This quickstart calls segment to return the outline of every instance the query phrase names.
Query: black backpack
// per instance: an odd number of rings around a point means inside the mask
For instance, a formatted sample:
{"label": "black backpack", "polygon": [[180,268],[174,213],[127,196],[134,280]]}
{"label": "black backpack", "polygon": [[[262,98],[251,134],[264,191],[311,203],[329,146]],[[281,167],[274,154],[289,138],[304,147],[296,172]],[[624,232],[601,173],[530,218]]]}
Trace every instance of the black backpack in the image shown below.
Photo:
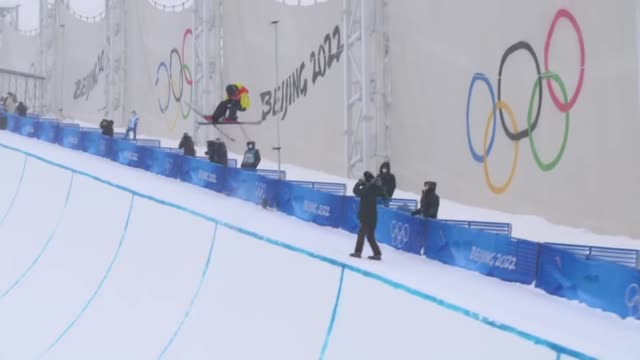
{"label": "black backpack", "polygon": [[216,163],[223,166],[227,166],[228,160],[228,156],[226,146],[224,142],[218,139],[219,140],[211,140],[207,141],[207,150],[206,154],[210,162]]}

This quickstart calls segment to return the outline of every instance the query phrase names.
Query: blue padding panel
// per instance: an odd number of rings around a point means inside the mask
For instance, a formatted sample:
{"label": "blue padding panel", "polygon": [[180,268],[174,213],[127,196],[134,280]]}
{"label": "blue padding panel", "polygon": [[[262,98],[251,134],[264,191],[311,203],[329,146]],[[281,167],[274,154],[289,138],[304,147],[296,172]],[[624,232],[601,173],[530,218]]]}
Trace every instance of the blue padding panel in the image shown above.
{"label": "blue padding panel", "polygon": [[640,270],[611,262],[596,260],[588,260],[570,251],[544,244],[540,248],[539,268],[536,286],[551,294],[582,302],[590,306],[614,313],[623,318],[631,317],[640,319]]}
{"label": "blue padding panel", "polygon": [[280,185],[281,186],[278,197],[278,209],[283,212],[301,219],[325,226],[340,227],[343,211],[343,201],[344,197],[298,185],[284,180]]}
{"label": "blue padding panel", "polygon": [[378,206],[378,221],[375,234],[377,240],[382,243],[387,244],[397,249],[411,253],[420,255],[424,246],[426,237],[426,227],[427,223],[425,219],[421,217],[414,217],[406,213],[397,211],[384,207]]}
{"label": "blue padding panel", "polygon": [[218,192],[222,193],[226,174],[226,168],[217,164],[209,162],[209,161],[187,156],[183,156],[182,161],[182,169],[179,177],[182,181]]}
{"label": "blue padding panel", "polygon": [[427,226],[427,240],[425,248],[425,255],[430,258],[451,265],[463,268],[508,281],[530,284],[535,280],[538,244],[524,240],[514,240],[507,236],[466,228],[435,220],[429,219]]}
{"label": "blue padding panel", "polygon": [[81,131],[80,139],[81,145],[81,150],[91,154],[103,157],[111,158],[112,150],[112,145],[113,139],[109,137],[103,136],[100,132],[88,131]]}

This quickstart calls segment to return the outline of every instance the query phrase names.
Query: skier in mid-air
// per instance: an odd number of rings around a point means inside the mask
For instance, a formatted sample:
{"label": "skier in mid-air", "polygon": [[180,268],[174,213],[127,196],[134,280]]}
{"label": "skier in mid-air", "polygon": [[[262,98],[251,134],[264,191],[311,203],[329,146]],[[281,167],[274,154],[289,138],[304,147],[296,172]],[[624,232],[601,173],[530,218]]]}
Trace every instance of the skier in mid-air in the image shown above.
{"label": "skier in mid-air", "polygon": [[236,83],[234,84],[230,84],[226,86],[226,98],[220,102],[211,116],[205,116],[206,120],[215,124],[224,123],[231,123],[238,122],[237,111],[245,112],[250,106],[249,92],[247,88],[241,84]]}

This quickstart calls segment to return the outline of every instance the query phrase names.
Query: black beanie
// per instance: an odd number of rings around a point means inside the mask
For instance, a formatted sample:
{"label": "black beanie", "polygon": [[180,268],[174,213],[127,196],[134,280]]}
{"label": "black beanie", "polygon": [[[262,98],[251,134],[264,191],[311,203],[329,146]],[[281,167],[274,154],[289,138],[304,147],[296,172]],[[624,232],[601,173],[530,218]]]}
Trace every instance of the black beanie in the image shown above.
{"label": "black beanie", "polygon": [[374,178],[373,174],[371,172],[367,171],[365,171],[363,175],[366,182],[369,182],[373,180]]}

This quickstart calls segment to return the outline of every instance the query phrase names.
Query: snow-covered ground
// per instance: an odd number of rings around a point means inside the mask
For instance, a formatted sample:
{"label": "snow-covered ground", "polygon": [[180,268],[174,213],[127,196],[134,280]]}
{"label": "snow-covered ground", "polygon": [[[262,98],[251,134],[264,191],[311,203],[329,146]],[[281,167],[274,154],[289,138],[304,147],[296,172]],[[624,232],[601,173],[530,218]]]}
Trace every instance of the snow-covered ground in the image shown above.
{"label": "snow-covered ground", "polygon": [[[326,358],[465,358],[490,354],[495,358],[555,358],[546,347],[530,347],[532,343],[443,307],[349,271],[342,281],[339,269],[223,228],[217,230],[206,221],[96,182],[30,159],[27,163],[22,186],[34,188],[20,191],[12,201],[24,161],[1,148],[3,163],[16,170],[0,174],[0,215],[11,209],[0,225],[0,263],[11,264],[2,268],[0,291],[10,288],[17,277],[21,282],[0,300],[0,358],[30,358],[45,351],[49,358],[131,358],[146,358],[161,351],[177,329],[182,329],[166,355],[176,358],[198,358],[217,353],[222,358],[253,358],[279,354],[279,358],[317,358],[339,284],[344,286]],[[549,295],[533,287],[509,283],[383,247],[384,262],[374,263],[348,258],[355,236],[340,230],[325,228],[210,191],[120,165],[104,159],[0,131],[0,144],[14,147],[138,192],[216,219],[406,286],[491,320],[596,357],[621,359],[636,358],[640,323]],[[285,165],[289,178],[306,180],[345,181],[339,178]],[[479,215],[446,213],[447,217],[496,220],[477,210]],[[210,276],[199,286],[212,247]],[[521,221],[517,228],[536,225]],[[190,315],[180,328],[185,312]],[[449,213],[453,205],[445,202]],[[46,346],[55,344],[50,353]]]}

